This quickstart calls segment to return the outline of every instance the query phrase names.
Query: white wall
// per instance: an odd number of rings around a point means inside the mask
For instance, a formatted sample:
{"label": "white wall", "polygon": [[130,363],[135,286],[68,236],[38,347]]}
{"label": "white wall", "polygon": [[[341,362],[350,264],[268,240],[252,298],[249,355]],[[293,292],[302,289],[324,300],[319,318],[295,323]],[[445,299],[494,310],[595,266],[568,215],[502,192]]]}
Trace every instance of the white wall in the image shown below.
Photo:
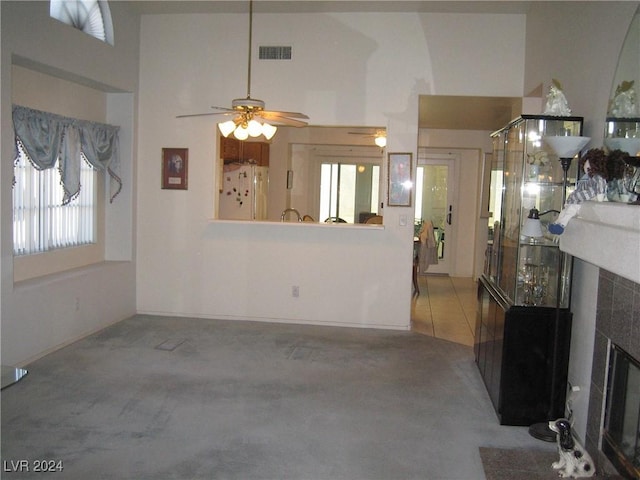
{"label": "white wall", "polygon": [[[135,94],[138,78],[138,21],[122,2],[111,2],[116,40],[115,46],[107,45],[49,17],[49,2],[1,2],[1,59],[0,64],[1,86],[1,166],[0,177],[4,179],[0,188],[1,310],[2,364],[23,364],[33,358],[135,313],[135,272],[133,235],[134,149]],[[106,92],[101,114],[106,122],[122,126],[121,143],[124,190],[112,208],[107,207],[106,218],[110,226],[105,239],[106,259],[112,261],[15,284],[13,279],[12,220],[11,182],[5,180],[12,178],[13,132],[11,118],[11,68],[12,62]],[[70,105],[78,98],[66,98]]]}
{"label": "white wall", "polygon": [[[619,54],[629,25],[639,2],[569,2],[561,4],[540,2],[533,2],[531,10],[527,17],[527,32],[525,92],[531,91],[542,82],[545,86],[545,95],[552,78],[557,78],[562,84],[573,114],[585,117],[584,134],[593,138],[587,148],[601,147],[607,106],[613,84],[613,79]],[[595,326],[598,277],[599,268],[576,259],[574,264],[572,304],[573,320],[569,382],[581,389],[574,401],[575,429],[580,438],[585,439]]]}
{"label": "white wall", "polygon": [[[246,31],[246,14],[143,16],[141,48],[140,131],[138,202],[140,219],[137,242],[141,252],[138,261],[138,310],[144,312],[205,317],[283,321],[407,329],[410,318],[413,208],[384,208],[384,228],[211,222],[216,195],[216,149],[215,118],[174,119],[177,114],[207,112],[211,104],[224,106],[245,93],[246,73],[246,48],[241,33]],[[382,125],[388,129],[388,151],[410,151],[416,155],[418,94],[447,94],[449,85],[456,84],[455,94],[475,95],[521,95],[524,46],[524,15],[477,16],[345,13],[341,14],[254,14],[254,46],[262,44],[293,45],[292,62],[253,62],[251,96],[265,100],[268,108],[301,111],[310,115],[312,125]],[[160,190],[160,152],[163,147],[189,147],[189,191]],[[291,298],[291,285],[300,286],[300,298]],[[504,61],[520,67],[505,71],[500,68]],[[475,72],[487,81],[478,82],[469,72]],[[456,55],[464,59],[464,64],[452,60]],[[401,218],[408,220],[406,226],[399,226]],[[504,35],[513,39],[505,44]]]}

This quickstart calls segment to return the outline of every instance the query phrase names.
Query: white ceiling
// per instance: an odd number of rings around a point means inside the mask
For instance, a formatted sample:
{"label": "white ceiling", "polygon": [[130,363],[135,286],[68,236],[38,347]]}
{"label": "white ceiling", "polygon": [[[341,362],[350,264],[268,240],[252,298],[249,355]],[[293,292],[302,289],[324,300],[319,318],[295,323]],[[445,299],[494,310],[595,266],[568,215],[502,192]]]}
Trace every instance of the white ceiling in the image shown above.
{"label": "white ceiling", "polygon": [[[340,12],[420,12],[443,13],[484,13],[525,14],[529,9],[530,1],[519,1],[501,0],[493,1],[485,0],[451,1],[440,0],[432,1],[400,0],[279,0],[254,0],[254,12],[263,13],[317,13]],[[202,13],[239,13],[248,12],[249,1],[235,0],[149,0],[133,1],[126,1],[133,9],[141,14]]]}

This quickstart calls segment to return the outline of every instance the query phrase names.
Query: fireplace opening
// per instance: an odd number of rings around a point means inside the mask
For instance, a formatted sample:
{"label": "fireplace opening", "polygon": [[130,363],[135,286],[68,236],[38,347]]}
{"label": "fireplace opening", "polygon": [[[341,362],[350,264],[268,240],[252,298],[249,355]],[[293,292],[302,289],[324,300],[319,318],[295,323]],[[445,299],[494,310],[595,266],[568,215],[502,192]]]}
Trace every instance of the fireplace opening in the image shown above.
{"label": "fireplace opening", "polygon": [[617,345],[611,345],[610,354],[604,428],[602,442],[602,451],[616,468],[620,474],[626,478],[635,479],[640,478],[640,440],[639,436],[640,422],[640,363]]}

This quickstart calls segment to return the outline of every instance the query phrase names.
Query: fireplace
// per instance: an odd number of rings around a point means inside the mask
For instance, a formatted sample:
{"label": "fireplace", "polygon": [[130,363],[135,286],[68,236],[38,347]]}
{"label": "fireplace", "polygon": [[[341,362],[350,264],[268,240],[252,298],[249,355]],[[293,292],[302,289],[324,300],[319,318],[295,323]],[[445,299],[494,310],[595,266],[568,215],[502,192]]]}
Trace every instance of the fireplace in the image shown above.
{"label": "fireplace", "polygon": [[640,363],[620,347],[612,344],[610,351],[605,414],[602,438],[602,451],[621,474],[628,478],[640,478],[640,440],[639,436],[640,420]]}
{"label": "fireplace", "polygon": [[[624,466],[621,454],[627,452],[632,466],[634,455],[637,464],[638,457],[632,451],[630,436],[637,437],[639,408],[640,384],[640,310],[640,284],[601,268],[599,273],[595,339],[593,355],[593,362],[585,446],[596,462],[598,470],[606,473],[624,475],[628,478],[640,478],[636,473],[629,472]],[[631,418],[635,415],[635,428],[623,427],[625,418]],[[635,412],[630,405],[635,402]],[[619,409],[620,403],[626,408]]]}
{"label": "fireplace", "polygon": [[[610,202],[583,202],[579,214],[571,220],[560,240],[560,249],[588,264],[598,267],[596,316],[593,337],[593,350],[589,350],[587,339],[593,333],[585,328],[575,338],[576,362],[584,362],[586,354],[593,354],[590,373],[576,368],[576,382],[589,382],[588,398],[575,397],[581,402],[579,412],[587,424],[583,439],[601,474],[616,474],[617,470],[604,452],[605,445],[604,428],[610,416],[605,418],[609,366],[612,344],[636,361],[640,361],[640,206]],[[576,306],[590,321],[593,310],[592,295],[596,289],[593,283],[592,270],[584,268],[585,278],[573,284],[584,289],[579,290],[581,303]],[[574,316],[574,326],[581,321]],[[636,474],[629,478],[639,478]]]}

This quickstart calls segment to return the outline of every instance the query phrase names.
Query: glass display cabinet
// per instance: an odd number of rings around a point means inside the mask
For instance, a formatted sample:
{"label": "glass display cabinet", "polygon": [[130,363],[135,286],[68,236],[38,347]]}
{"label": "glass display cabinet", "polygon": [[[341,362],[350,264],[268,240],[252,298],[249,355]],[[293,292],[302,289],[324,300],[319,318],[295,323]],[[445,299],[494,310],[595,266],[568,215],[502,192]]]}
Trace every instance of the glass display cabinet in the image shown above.
{"label": "glass display cabinet", "polygon": [[[625,168],[623,179],[624,190],[622,196],[618,189],[614,187],[609,189],[608,197],[609,201],[613,201],[626,203],[630,200],[633,201],[636,196],[640,195],[640,159],[637,157],[640,152],[640,118],[636,117],[607,117],[605,126],[604,141],[605,146],[611,151],[616,150],[620,150],[628,153],[631,157]],[[631,191],[631,196],[627,195]],[[638,204],[637,199],[634,203]]]}
{"label": "glass display cabinet", "polygon": [[538,115],[523,115],[492,135],[493,149],[489,209],[492,214],[488,226],[488,241],[484,273],[479,280],[475,348],[476,361],[483,377],[501,424],[525,426],[563,416],[571,323],[570,298],[571,258],[561,251],[555,237],[547,231],[547,225],[553,222],[564,203],[564,197],[575,188],[579,161],[560,161],[546,137],[576,137],[582,134],[582,118]]}
{"label": "glass display cabinet", "polygon": [[632,117],[607,117],[606,121],[604,139],[605,145],[611,150],[619,149],[627,152],[634,156],[637,154],[640,147],[640,118]]}

